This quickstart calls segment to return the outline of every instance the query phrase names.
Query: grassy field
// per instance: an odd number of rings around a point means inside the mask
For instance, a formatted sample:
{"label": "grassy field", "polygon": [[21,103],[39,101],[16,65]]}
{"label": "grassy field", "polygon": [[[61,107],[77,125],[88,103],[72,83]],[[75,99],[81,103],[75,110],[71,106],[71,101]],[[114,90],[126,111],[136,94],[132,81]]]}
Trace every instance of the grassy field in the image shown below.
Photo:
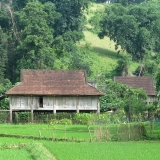
{"label": "grassy field", "polygon": [[[53,127],[53,126],[46,124],[19,124],[15,125],[11,124],[0,124],[0,134],[16,135],[31,136],[37,137],[56,138],[66,138],[85,141],[90,141],[90,138],[87,126],[85,125],[65,125],[67,126],[61,125],[57,125]],[[153,126],[153,130],[151,130],[151,126],[150,122],[146,122],[142,124],[145,126],[147,133],[148,136],[151,136],[152,133],[155,136],[159,136],[160,134],[160,123],[158,122],[154,123]],[[124,126],[128,126],[128,124],[108,124],[107,126],[108,126],[111,138],[114,135],[117,129],[118,126],[120,132],[121,129],[120,128]],[[95,137],[94,130],[97,126],[97,125],[92,125],[90,128],[92,137]],[[99,125],[98,126],[105,127],[106,127],[106,125]],[[133,123],[129,125],[131,126],[135,124],[136,123]]]}
{"label": "grassy field", "polygon": [[31,160],[32,158],[28,151],[25,149],[0,149],[0,160],[17,160],[21,158],[21,159],[26,160]]}
{"label": "grassy field", "polygon": [[[38,140],[23,138],[4,137],[0,137],[0,159],[14,160],[19,160],[23,157],[24,160],[32,159],[41,160],[41,159],[46,160],[54,159],[61,160],[104,160],[108,159],[113,160],[122,160],[120,159],[126,160],[130,159],[131,160],[143,160],[150,159],[159,160],[160,158],[159,150],[160,144],[158,141],[149,141],[143,140],[145,141],[109,142],[92,142],[87,141],[89,139],[89,135],[86,126],[80,125],[74,125],[72,126],[68,126],[68,130],[71,132],[67,132],[67,137],[74,137],[78,139],[86,139],[86,140],[86,142],[76,142],[56,141],[42,140]],[[0,134],[6,134],[25,135],[36,136],[36,137],[40,136],[39,131],[41,131],[41,136],[49,137],[54,135],[48,131],[48,124],[28,124],[22,125],[0,124]],[[27,147],[18,149],[16,148],[7,149],[2,146],[11,146],[25,144]],[[154,128],[154,134],[160,134],[160,125],[155,123]],[[59,137],[64,137],[64,132],[57,130],[55,134]],[[110,124],[110,131],[114,132],[116,126],[114,124]],[[150,132],[150,127],[149,122],[145,124],[148,132]],[[60,129],[65,128],[62,126],[56,126]]]}
{"label": "grassy field", "polygon": [[[105,159],[114,160],[129,160],[127,159],[134,160],[151,160],[149,159],[159,160],[160,158],[159,150],[160,144],[159,142],[144,142],[146,141],[140,142],[97,142],[91,143],[87,142],[83,143],[59,142],[45,141],[34,141],[25,139],[5,138],[0,138],[0,144],[16,144],[25,143],[29,145],[31,143],[38,143],[42,145],[45,150],[48,150],[49,153],[53,154],[56,159],[59,160],[107,160]],[[16,154],[15,149],[11,151],[11,148],[10,150],[6,149],[7,150],[1,150],[2,155],[1,153],[0,159],[5,159],[6,155],[9,160],[14,158],[11,158],[14,152]],[[30,158],[30,155],[24,150],[20,150],[18,151],[22,151],[25,160]],[[18,155],[17,154],[16,160],[21,160],[21,156],[19,158],[20,152],[17,151]],[[36,151],[36,146],[35,149]],[[4,154],[6,153],[7,155]]]}

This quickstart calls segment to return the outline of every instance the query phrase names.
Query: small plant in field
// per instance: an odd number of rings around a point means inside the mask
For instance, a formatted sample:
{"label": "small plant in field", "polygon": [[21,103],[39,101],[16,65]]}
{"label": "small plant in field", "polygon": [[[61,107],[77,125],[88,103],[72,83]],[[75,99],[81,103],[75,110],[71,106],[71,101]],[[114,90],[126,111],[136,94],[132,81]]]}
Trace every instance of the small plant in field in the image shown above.
{"label": "small plant in field", "polygon": [[66,125],[68,125],[72,124],[72,120],[65,118],[60,120],[55,119],[51,119],[49,123],[49,125],[53,126],[53,128],[56,132],[56,130],[55,126],[58,125],[64,125],[64,130],[65,134],[64,132],[65,138],[66,140]]}
{"label": "small plant in field", "polygon": [[56,119],[52,119],[49,121],[49,125],[53,126],[54,129],[55,125],[59,124],[58,123],[58,120]]}
{"label": "small plant in field", "polygon": [[59,120],[59,124],[60,124],[64,125],[65,131],[64,135],[65,133],[65,140],[66,138],[66,125],[68,125],[72,124],[72,121],[69,119],[64,118],[64,119]]}
{"label": "small plant in field", "polygon": [[58,124],[66,125],[68,125],[72,124],[72,120],[65,118],[60,120],[59,119]]}
{"label": "small plant in field", "polygon": [[92,138],[90,127],[91,123],[92,125],[94,121],[94,117],[95,118],[93,114],[85,113],[81,114],[77,113],[75,116],[75,120],[81,124],[83,124],[87,126],[90,138],[91,143],[93,141]]}

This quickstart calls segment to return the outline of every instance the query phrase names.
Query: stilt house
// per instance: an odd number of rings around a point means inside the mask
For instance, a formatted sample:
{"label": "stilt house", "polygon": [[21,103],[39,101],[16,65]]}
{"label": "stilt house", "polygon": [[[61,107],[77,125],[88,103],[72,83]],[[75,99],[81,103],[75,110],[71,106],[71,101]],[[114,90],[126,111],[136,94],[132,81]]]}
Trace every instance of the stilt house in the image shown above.
{"label": "stilt house", "polygon": [[12,111],[25,111],[29,110],[33,114],[34,111],[53,111],[53,113],[60,111],[73,111],[77,112],[84,111],[93,111],[100,112],[99,101],[99,97],[105,95],[94,87],[87,83],[86,75],[85,71],[79,70],[21,70],[21,82],[17,85],[12,88],[5,94],[9,96],[10,104],[10,113],[12,116]]}

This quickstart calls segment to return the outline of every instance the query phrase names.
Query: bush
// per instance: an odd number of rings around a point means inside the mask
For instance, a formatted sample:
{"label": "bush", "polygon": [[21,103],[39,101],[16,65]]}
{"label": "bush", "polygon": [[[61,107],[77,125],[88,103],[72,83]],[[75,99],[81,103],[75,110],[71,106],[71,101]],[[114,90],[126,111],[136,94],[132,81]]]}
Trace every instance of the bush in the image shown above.
{"label": "bush", "polygon": [[7,123],[9,120],[9,112],[2,111],[4,112],[0,112],[0,123]]}
{"label": "bush", "polygon": [[13,112],[13,123],[27,123],[31,121],[31,113],[29,112],[24,112],[26,111],[22,112]]}

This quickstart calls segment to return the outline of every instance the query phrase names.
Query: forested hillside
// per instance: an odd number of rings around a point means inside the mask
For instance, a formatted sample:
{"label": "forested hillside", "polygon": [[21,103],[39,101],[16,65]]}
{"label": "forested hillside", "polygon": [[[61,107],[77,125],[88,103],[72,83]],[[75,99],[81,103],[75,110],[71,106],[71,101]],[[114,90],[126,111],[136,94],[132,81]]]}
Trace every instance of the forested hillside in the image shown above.
{"label": "forested hillside", "polygon": [[74,69],[82,69],[86,70],[89,80],[94,80],[101,84],[107,79],[111,79],[116,75],[128,76],[133,75],[137,76],[150,75],[154,77],[158,72],[160,57],[160,3],[151,1],[142,3],[142,1],[115,1],[112,3],[107,4],[103,1],[85,0],[58,0],[22,0],[0,0],[0,96],[9,88],[16,83],[19,82],[20,72],[21,69],[65,69],[69,70]]}

